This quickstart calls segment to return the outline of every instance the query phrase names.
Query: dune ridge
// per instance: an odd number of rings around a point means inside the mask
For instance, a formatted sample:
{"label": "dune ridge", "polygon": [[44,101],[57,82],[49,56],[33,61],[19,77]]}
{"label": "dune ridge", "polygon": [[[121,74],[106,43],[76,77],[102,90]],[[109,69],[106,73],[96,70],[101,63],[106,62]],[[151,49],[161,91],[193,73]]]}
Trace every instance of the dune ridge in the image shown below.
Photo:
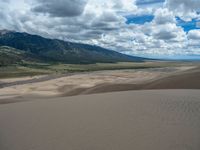
{"label": "dune ridge", "polygon": [[102,150],[126,150],[130,149],[145,150],[200,150],[200,145],[199,141],[200,137],[200,95],[199,90],[144,90],[140,91],[131,91],[102,94],[85,95],[70,97],[44,99],[36,98],[32,101],[19,103],[14,103],[6,105],[0,105],[0,149],[5,150],[53,150],[51,149],[62,150],[70,149],[77,150],[89,149]]}

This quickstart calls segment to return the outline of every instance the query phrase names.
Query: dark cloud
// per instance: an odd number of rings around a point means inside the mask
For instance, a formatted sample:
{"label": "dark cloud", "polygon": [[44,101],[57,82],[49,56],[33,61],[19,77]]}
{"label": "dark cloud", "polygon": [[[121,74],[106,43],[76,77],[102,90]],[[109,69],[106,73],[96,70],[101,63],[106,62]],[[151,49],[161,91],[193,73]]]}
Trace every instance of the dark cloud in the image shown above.
{"label": "dark cloud", "polygon": [[192,11],[190,10],[195,11],[198,9],[199,9],[200,3],[200,1],[198,0],[166,0],[166,3],[168,7],[169,8],[173,10],[177,10],[182,9],[186,11]]}
{"label": "dark cloud", "polygon": [[159,39],[167,40],[172,39],[177,37],[176,33],[172,32],[165,31],[161,31],[157,33],[153,36],[156,38]]}
{"label": "dark cloud", "polygon": [[55,17],[72,17],[81,15],[83,13],[85,6],[87,2],[86,0],[37,0],[38,3],[36,5],[32,10],[35,12],[48,14]]}
{"label": "dark cloud", "polygon": [[119,20],[119,18],[115,13],[111,12],[103,12],[99,18],[100,21],[109,22],[118,22]]}
{"label": "dark cloud", "polygon": [[9,0],[1,0],[1,2],[7,3],[11,1]]}
{"label": "dark cloud", "polygon": [[198,11],[199,13],[200,7],[200,1],[198,0],[166,0],[165,5],[169,10],[173,11],[175,15],[179,17],[185,21],[190,21],[195,18],[198,18],[199,16]]}

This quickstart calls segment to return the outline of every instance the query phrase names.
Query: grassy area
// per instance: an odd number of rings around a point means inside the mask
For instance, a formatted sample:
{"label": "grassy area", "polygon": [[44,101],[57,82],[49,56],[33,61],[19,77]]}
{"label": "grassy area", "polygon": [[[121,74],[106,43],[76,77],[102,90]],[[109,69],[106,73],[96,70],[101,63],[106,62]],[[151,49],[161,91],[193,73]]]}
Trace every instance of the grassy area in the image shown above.
{"label": "grassy area", "polygon": [[92,71],[107,70],[111,70],[130,69],[140,69],[153,68],[157,68],[175,66],[179,66],[183,63],[169,62],[156,62],[151,61],[153,62],[134,63],[130,62],[112,63],[107,63],[87,64],[52,64],[38,63],[24,62],[23,64],[17,65],[12,65],[0,67],[0,78],[18,77],[29,76],[41,75],[48,74],[59,74],[71,72],[83,72]]}
{"label": "grassy area", "polygon": [[50,66],[49,67],[50,70],[53,70],[59,72],[80,72],[91,71],[106,70],[110,70],[127,69],[142,69],[147,68],[160,67],[158,66],[154,66],[149,64],[141,63],[131,63],[128,62],[124,63],[99,63],[95,64],[81,65],[65,64],[58,64]]}
{"label": "grassy area", "polygon": [[32,54],[29,52],[27,52],[16,49],[10,47],[0,46],[0,78],[18,77],[29,76],[41,75],[48,74],[59,74],[71,72],[85,72],[89,71],[110,70],[131,69],[136,69],[157,68],[164,67],[177,66],[184,65],[184,62],[166,62],[162,61],[136,62],[127,62],[113,63],[109,63],[83,64],[70,64],[58,63],[54,61],[47,60],[43,58],[42,59],[36,55]]}
{"label": "grassy area", "polygon": [[41,75],[45,74],[49,74],[52,73],[48,70],[45,70],[37,69],[26,67],[14,65],[12,66],[0,67],[0,78],[9,78],[16,77],[31,76]]}

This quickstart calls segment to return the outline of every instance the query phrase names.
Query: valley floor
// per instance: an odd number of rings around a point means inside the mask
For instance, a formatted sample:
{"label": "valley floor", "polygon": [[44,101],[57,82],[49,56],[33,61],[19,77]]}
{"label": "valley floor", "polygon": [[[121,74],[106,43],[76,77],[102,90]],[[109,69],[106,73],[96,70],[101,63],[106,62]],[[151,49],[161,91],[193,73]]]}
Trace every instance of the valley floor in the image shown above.
{"label": "valley floor", "polygon": [[0,79],[0,103],[4,104],[5,103],[20,101],[29,97],[39,97],[43,98],[56,97],[62,97],[80,95],[99,93],[111,92],[116,91],[139,90],[152,89],[200,89],[200,69],[199,65],[190,65],[192,64],[175,67],[168,67],[156,68],[138,69],[120,70],[100,71],[80,73],[72,73],[56,75],[49,75],[30,77],[18,78]]}
{"label": "valley floor", "polygon": [[172,66],[157,68],[123,70],[101,71],[59,75],[53,75],[19,78],[0,79],[0,150],[104,150],[130,150],[134,149],[141,150],[200,150],[200,145],[199,141],[200,137],[200,69],[199,65],[188,64],[190,65]]}

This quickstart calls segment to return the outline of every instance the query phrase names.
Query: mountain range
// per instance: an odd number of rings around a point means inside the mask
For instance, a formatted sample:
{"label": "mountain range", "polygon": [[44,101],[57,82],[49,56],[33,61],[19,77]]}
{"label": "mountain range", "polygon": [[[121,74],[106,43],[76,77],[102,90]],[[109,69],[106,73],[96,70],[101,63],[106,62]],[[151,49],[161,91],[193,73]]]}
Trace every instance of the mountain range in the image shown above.
{"label": "mountain range", "polygon": [[127,62],[140,62],[144,60],[144,58],[131,56],[123,54],[97,46],[85,44],[75,43],[60,40],[56,39],[50,39],[46,38],[36,35],[32,35],[27,33],[23,33],[12,31],[4,30],[0,30],[0,64],[6,64],[18,62],[25,60],[35,61],[50,62],[58,62],[76,64],[104,63]]}

